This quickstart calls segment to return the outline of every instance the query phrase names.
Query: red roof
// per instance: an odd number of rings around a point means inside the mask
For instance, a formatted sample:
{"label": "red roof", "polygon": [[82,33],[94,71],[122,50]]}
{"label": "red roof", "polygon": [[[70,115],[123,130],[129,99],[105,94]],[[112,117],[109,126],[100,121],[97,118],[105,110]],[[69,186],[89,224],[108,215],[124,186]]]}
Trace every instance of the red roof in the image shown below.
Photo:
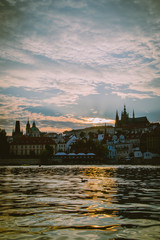
{"label": "red roof", "polygon": [[51,138],[45,137],[34,137],[22,136],[24,137],[20,137],[16,139],[14,139],[14,141],[10,144],[13,145],[51,145],[56,144]]}

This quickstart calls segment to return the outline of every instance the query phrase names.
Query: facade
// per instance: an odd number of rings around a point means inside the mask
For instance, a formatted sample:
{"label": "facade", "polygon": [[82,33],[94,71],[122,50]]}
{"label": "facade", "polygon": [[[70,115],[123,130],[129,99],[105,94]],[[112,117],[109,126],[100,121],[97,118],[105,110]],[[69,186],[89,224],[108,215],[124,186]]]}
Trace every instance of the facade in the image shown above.
{"label": "facade", "polygon": [[152,153],[150,152],[144,152],[143,156],[144,160],[151,160],[152,158]]}
{"label": "facade", "polygon": [[134,148],[136,147],[140,147],[140,142],[141,132],[139,133],[128,133],[126,136],[126,140],[127,142],[132,144]]}
{"label": "facade", "polygon": [[126,106],[124,104],[124,109],[121,114],[121,120],[119,119],[118,110],[116,113],[115,126],[116,128],[129,129],[143,129],[148,127],[150,123],[149,122],[146,116],[144,117],[140,117],[136,118],[133,110],[133,117],[131,118],[130,119],[129,115],[126,110]]}
{"label": "facade", "polygon": [[156,153],[160,154],[160,125],[158,125],[153,131],[145,133],[143,133],[140,140],[141,140],[141,148],[143,152],[148,151],[153,152],[151,153]]}
{"label": "facade", "polygon": [[18,138],[14,139],[12,143],[10,145],[10,154],[17,156],[36,156],[40,155],[43,150],[45,150],[47,145],[53,147],[53,154],[55,154],[56,150],[56,145],[54,141],[52,139],[43,137],[30,137],[25,136]]}
{"label": "facade", "polygon": [[116,147],[114,143],[112,142],[107,142],[108,157],[110,159],[115,159],[116,157]]}
{"label": "facade", "polygon": [[142,159],[143,155],[139,148],[136,148],[134,151],[134,159]]}
{"label": "facade", "polygon": [[69,140],[67,141],[65,147],[65,151],[68,151],[69,152],[71,148],[72,145],[76,142],[77,138],[74,136],[70,136]]}
{"label": "facade", "polygon": [[59,152],[65,152],[66,148],[66,144],[64,140],[63,142],[62,140],[58,142],[57,145],[56,151]]}
{"label": "facade", "polygon": [[119,161],[119,159],[124,159],[129,157],[129,156],[132,152],[132,144],[130,143],[117,143],[116,146],[116,157]]}

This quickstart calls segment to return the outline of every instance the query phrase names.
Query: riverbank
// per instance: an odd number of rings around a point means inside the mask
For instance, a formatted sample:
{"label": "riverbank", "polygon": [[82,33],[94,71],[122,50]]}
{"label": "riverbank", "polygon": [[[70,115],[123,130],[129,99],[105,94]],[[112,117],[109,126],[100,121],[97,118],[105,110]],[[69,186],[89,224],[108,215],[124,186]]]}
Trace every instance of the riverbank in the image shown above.
{"label": "riverbank", "polygon": [[0,159],[0,166],[17,166],[32,165],[38,165],[40,164],[40,160],[38,159]]}
{"label": "riverbank", "polygon": [[0,166],[22,166],[47,165],[122,165],[155,165],[159,166],[160,164],[160,159],[156,159],[148,160],[138,159],[130,161],[122,160],[108,160],[101,162],[97,160],[91,161],[79,161],[75,162],[71,161],[60,161],[62,162],[55,161],[52,159],[44,161],[43,161],[39,159],[34,159],[35,158],[31,159],[0,159]]}

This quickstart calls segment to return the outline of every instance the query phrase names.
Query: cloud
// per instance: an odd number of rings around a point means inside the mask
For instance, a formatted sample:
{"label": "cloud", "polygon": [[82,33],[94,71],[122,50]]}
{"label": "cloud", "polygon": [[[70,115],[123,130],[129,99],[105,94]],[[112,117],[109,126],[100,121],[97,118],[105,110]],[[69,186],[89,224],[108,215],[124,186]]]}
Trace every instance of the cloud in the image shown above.
{"label": "cloud", "polygon": [[[74,114],[77,117],[86,115],[86,117],[96,117],[103,118],[107,109],[109,118],[114,118],[113,111],[119,103],[125,100],[129,101],[150,100],[148,108],[152,105],[153,99],[159,99],[160,93],[158,81],[160,77],[159,69],[160,65],[159,57],[160,55],[160,30],[159,32],[160,19],[159,15],[160,9],[159,1],[147,0],[141,0],[127,1],[123,0],[77,1],[73,0],[35,1],[18,0],[12,1],[0,1],[0,29],[1,33],[0,46],[0,77],[1,97],[4,103],[1,107],[4,115],[9,117],[13,112],[15,118],[30,115],[34,108],[41,108],[41,114],[58,112],[65,115],[69,112]],[[112,109],[108,109],[109,101]],[[113,99],[118,99],[118,103]],[[92,112],[88,109],[94,109]],[[28,110],[25,109],[25,104]]]}
{"label": "cloud", "polygon": [[128,98],[139,99],[152,98],[150,95],[141,93],[140,94],[138,93],[131,93],[117,92],[112,92],[114,93],[121,97],[123,99]]}

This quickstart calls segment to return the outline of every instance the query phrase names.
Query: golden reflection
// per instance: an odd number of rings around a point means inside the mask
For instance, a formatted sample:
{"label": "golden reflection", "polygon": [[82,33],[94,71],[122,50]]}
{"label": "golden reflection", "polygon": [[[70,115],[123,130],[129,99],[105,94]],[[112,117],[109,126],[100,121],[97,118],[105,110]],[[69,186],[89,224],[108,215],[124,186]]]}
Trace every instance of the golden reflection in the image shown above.
{"label": "golden reflection", "polygon": [[98,215],[99,218],[106,218],[115,217],[118,215],[115,205],[113,209],[113,207],[108,208],[108,206],[113,205],[117,202],[116,195],[117,197],[118,191],[118,187],[116,181],[116,168],[115,168],[89,167],[91,168],[86,168],[84,172],[85,178],[86,176],[88,177],[88,181],[86,182],[86,186],[85,191],[86,199],[90,199],[94,203],[87,207],[88,212],[87,210],[86,216],[89,213],[90,217],[94,217]]}

